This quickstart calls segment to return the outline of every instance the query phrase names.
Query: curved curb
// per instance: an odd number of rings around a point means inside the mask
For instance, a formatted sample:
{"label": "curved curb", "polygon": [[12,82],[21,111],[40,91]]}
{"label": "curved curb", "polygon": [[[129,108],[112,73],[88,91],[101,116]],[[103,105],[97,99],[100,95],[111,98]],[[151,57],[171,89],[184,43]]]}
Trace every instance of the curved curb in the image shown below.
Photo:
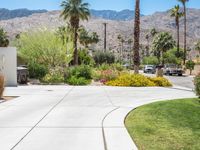
{"label": "curved curb", "polygon": [[[130,135],[127,130],[125,126],[124,121],[125,121],[124,118],[126,118],[127,114],[128,114],[135,108],[124,108],[118,107],[114,109],[107,114],[102,121],[102,131],[103,135],[104,145],[105,150],[122,150],[122,148],[128,150],[138,150],[137,146],[136,145],[130,136]],[[109,117],[113,118],[113,113],[115,116],[115,113],[118,114],[118,111],[124,111],[124,110],[126,111],[120,114],[122,114],[119,120],[118,118],[119,123],[120,121],[120,125],[113,125],[115,126],[106,125],[107,118],[109,121]],[[120,147],[116,146],[119,144],[120,144]],[[123,125],[121,124],[122,122],[123,124]],[[121,140],[123,139],[124,141]],[[122,117],[123,119],[121,119]],[[114,133],[113,131],[114,129]],[[113,137],[114,135],[114,139]]]}

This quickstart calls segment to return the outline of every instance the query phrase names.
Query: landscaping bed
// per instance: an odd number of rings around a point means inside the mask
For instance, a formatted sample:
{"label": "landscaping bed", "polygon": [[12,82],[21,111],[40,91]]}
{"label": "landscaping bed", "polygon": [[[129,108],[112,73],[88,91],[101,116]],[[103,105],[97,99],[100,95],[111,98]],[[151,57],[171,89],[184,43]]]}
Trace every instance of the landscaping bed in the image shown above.
{"label": "landscaping bed", "polygon": [[140,107],[132,111],[127,117],[125,121],[126,126],[130,134],[137,146],[139,150],[196,150],[200,148],[200,99],[182,99],[180,100],[168,101],[162,102],[158,102]]}

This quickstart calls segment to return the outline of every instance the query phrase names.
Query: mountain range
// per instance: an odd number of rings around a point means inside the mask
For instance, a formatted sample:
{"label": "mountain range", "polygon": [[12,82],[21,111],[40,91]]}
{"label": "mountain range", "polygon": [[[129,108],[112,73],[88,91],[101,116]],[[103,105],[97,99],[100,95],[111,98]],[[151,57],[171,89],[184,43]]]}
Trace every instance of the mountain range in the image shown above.
{"label": "mountain range", "polygon": [[0,8],[0,20],[6,20],[15,18],[20,17],[26,17],[36,13],[44,13],[48,11],[46,10],[33,10],[23,9],[19,9],[11,10],[3,8]]}
{"label": "mountain range", "polygon": [[[91,9],[90,11],[92,16],[94,17],[106,19],[113,20],[120,20],[124,21],[128,20],[132,20],[134,16],[134,11],[126,9],[126,10],[119,11],[107,10],[97,10]],[[9,10],[4,8],[0,8],[0,20],[6,20],[15,18],[19,17],[27,17],[33,14],[38,13],[45,13],[48,11],[44,9],[42,10],[33,10],[23,9]]]}
{"label": "mountain range", "polygon": [[[122,19],[127,21],[108,19],[104,19],[104,17],[99,15],[94,17],[91,17],[88,22],[86,21],[80,23],[89,31],[95,32],[99,35],[101,40],[96,47],[98,49],[103,49],[104,28],[103,23],[108,23],[107,28],[107,43],[107,47],[111,50],[118,50],[120,47],[120,43],[117,37],[119,34],[123,37],[125,41],[128,41],[128,39],[133,39],[133,30],[134,24],[133,20],[126,19]],[[60,16],[61,11],[50,11],[42,13],[36,13],[26,17],[16,18],[5,20],[0,21],[0,27],[3,27],[8,33],[11,38],[13,38],[18,34],[24,32],[31,31],[43,28],[54,29],[58,28],[59,26],[66,25],[66,23]],[[169,32],[173,35],[174,39],[176,39],[176,33],[175,18],[171,18],[169,11],[163,12],[157,12],[151,15],[143,16],[141,18],[141,36],[140,43],[145,47],[148,43],[145,37],[149,34],[151,29],[154,28],[160,32],[164,31]],[[192,48],[194,47],[194,43],[200,40],[200,9],[187,9],[187,42],[188,46]],[[183,37],[184,21],[182,17],[180,20],[180,37],[181,47],[183,44]],[[127,42],[124,43],[124,48],[128,50],[129,46]],[[149,40],[152,41],[152,38]]]}

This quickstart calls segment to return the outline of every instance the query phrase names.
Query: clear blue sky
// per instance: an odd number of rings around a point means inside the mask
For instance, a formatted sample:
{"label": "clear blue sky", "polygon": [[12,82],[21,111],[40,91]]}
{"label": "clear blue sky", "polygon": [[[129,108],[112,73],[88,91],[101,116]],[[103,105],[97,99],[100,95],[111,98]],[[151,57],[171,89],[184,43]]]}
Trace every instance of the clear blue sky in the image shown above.
{"label": "clear blue sky", "polygon": [[[61,8],[59,6],[62,0],[0,0],[0,7],[3,8],[13,9],[20,8],[37,9],[41,9],[56,10]],[[99,10],[103,10],[108,9],[113,10],[134,9],[134,4],[135,0],[85,0],[85,2],[89,2],[90,4],[90,8]],[[177,0],[141,0],[141,13],[147,15],[147,14],[151,14],[157,11],[163,11],[167,10],[171,8],[175,5],[178,4]],[[200,0],[190,0],[190,2],[186,5],[191,8],[199,8],[200,10]]]}

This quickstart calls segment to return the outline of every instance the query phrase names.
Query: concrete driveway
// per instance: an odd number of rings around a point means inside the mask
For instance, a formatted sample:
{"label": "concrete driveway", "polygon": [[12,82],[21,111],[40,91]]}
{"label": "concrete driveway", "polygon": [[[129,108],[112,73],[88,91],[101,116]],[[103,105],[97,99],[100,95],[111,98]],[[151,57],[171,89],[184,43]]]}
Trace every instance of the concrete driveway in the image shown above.
{"label": "concrete driveway", "polygon": [[189,91],[167,88],[161,88],[157,87],[151,88],[134,88],[112,87],[104,87],[86,86],[82,87],[62,86],[23,86],[16,88],[7,88],[5,94],[8,96],[21,96],[14,100],[0,104],[0,150],[83,150],[135,150],[137,149],[124,126],[124,119],[128,112],[137,107],[146,104],[157,101],[174,99],[195,97],[194,93]]}

